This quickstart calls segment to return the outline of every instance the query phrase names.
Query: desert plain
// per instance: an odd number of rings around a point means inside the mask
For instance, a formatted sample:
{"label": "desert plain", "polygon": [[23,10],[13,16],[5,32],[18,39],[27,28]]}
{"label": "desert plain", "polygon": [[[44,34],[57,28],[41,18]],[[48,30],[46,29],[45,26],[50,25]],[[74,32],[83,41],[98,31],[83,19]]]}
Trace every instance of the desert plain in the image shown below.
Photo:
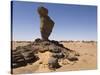
{"label": "desert plain", "polygon": [[[50,72],[59,72],[72,71],[87,70],[92,70],[97,69],[97,42],[95,41],[60,41],[58,42],[64,45],[64,47],[68,48],[72,50],[74,50],[80,54],[81,55],[77,58],[80,60],[72,62],[67,60],[68,59],[59,60],[59,65],[60,63],[61,67],[55,70],[50,70],[47,65],[47,61],[48,61],[50,54],[51,56],[50,52],[40,53],[38,53],[38,54],[40,58],[39,60],[31,64],[27,64],[27,66],[20,67],[18,68],[13,68],[12,70],[14,75],[15,74],[26,74],[30,73],[28,74],[35,73]],[[16,47],[20,46],[24,46],[29,44],[33,41],[12,41],[12,48],[13,50],[17,48]]]}

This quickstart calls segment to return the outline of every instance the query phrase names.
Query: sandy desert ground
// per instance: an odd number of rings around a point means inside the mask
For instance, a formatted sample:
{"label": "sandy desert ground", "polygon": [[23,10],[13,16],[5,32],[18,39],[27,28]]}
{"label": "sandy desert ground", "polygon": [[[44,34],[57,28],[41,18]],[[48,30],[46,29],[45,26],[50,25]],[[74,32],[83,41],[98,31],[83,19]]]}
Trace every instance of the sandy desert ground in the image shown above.
{"label": "sandy desert ground", "polygon": [[[13,69],[13,73],[16,74],[31,73],[46,72],[56,72],[61,71],[59,72],[66,71],[71,71],[86,70],[92,70],[97,68],[97,42],[86,42],[78,41],[75,41],[71,42],[59,42],[61,43],[66,47],[72,50],[74,50],[78,52],[79,52],[80,56],[78,57],[79,59],[78,61],[72,62],[69,61],[65,59],[59,61],[59,62],[61,66],[61,67],[57,69],[54,71],[48,69],[47,64],[48,59],[50,55],[50,52],[40,53],[39,52],[39,56],[41,60],[39,60],[32,64],[29,64],[26,66]],[[17,42],[19,41],[15,42],[14,40],[12,49],[14,49],[18,46],[23,46],[24,44],[24,46],[31,43],[32,42]],[[42,60],[42,64],[41,62]]]}

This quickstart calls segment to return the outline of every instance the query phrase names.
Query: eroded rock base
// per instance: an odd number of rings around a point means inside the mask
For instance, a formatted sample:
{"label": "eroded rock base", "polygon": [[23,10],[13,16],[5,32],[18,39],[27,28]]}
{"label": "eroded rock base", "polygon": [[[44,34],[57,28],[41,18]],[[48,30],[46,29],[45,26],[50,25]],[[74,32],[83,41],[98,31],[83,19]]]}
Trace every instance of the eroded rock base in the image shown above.
{"label": "eroded rock base", "polygon": [[[22,66],[26,66],[27,64],[31,64],[39,60],[41,60],[40,56],[39,58],[39,53],[41,53],[50,52],[50,53],[47,63],[49,69],[53,69],[54,70],[61,67],[61,66],[58,61],[62,59],[68,59],[70,61],[78,61],[78,57],[79,55],[78,53],[74,51],[64,47],[64,46],[57,41],[53,40],[49,41],[42,40],[40,39],[36,39],[35,41],[26,46],[19,46],[14,50],[12,50],[12,68],[17,68]],[[43,63],[42,61],[41,64]]]}

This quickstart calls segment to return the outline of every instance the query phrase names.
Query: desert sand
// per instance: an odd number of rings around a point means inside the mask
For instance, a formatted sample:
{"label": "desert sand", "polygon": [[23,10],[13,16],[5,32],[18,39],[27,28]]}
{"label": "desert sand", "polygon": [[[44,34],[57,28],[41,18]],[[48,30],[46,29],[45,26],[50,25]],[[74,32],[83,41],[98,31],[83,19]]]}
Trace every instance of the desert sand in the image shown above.
{"label": "desert sand", "polygon": [[[78,41],[68,42],[64,41],[66,42],[59,42],[62,44],[67,48],[72,49],[70,50],[74,50],[80,54],[81,55],[77,58],[80,60],[73,62],[71,62],[66,59],[60,60],[59,61],[59,62],[61,66],[61,67],[55,70],[52,70],[48,69],[48,65],[47,63],[48,59],[50,56],[51,55],[50,52],[40,53],[38,54],[40,59],[34,63],[30,64],[29,64],[26,66],[12,69],[13,73],[16,74],[21,74],[34,73],[49,72],[56,72],[60,71],[59,72],[67,71],[71,71],[86,70],[92,70],[97,68],[97,42],[86,42]],[[13,50],[18,46],[24,46],[29,44],[32,42],[27,42],[23,41],[23,42],[14,41],[12,44],[13,44],[12,48]]]}

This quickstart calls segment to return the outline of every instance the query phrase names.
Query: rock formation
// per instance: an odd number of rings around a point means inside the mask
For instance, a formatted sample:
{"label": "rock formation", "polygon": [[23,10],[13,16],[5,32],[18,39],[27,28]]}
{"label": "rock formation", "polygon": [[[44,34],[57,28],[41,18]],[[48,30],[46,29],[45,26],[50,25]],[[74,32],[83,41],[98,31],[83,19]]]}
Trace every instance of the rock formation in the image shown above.
{"label": "rock formation", "polygon": [[20,46],[15,49],[17,50],[12,50],[12,60],[13,58],[12,64],[12,68],[16,68],[18,67],[27,65],[29,63],[34,63],[34,62],[39,60],[39,58],[38,54],[40,53],[44,53],[48,51],[52,54],[49,59],[48,64],[48,68],[51,69],[55,69],[61,67],[59,63],[58,64],[58,60],[62,59],[64,58],[69,60],[70,61],[77,61],[78,59],[77,57],[80,55],[76,52],[67,48],[65,48],[61,43],[60,45],[58,41],[50,40],[52,41],[45,41],[40,39],[36,39],[35,41],[30,44],[29,45],[20,47]]}
{"label": "rock formation", "polygon": [[11,67],[13,68],[22,67],[20,66],[25,66],[29,63],[32,63],[39,59],[34,53],[32,49],[31,50],[31,46],[30,48],[28,44],[27,46],[20,47],[19,45],[16,49],[17,50],[12,50],[12,63]]}
{"label": "rock formation", "polygon": [[60,67],[61,67],[58,61],[61,59],[68,59],[70,61],[76,61],[79,59],[76,57],[80,55],[78,53],[74,51],[64,47],[62,43],[61,45],[58,41],[52,40],[50,40],[48,39],[50,34],[51,34],[54,24],[54,23],[48,15],[48,11],[47,9],[43,7],[39,7],[38,10],[38,12],[40,16],[41,24],[40,28],[42,39],[37,38],[39,39],[37,39],[33,42],[28,45],[24,46],[20,46],[18,47],[14,50],[12,50],[12,68],[16,68],[18,67],[25,66],[29,63],[34,63],[36,61],[40,60],[39,55],[39,53],[43,53],[49,51],[51,54],[50,58],[48,58],[48,68],[50,69],[54,69],[54,70]]}
{"label": "rock formation", "polygon": [[48,9],[44,7],[39,7],[38,10],[39,16],[40,14],[40,22],[41,20],[40,25],[40,29],[42,40],[48,40],[49,37],[51,33],[54,26],[54,22],[53,21],[48,15]]}

